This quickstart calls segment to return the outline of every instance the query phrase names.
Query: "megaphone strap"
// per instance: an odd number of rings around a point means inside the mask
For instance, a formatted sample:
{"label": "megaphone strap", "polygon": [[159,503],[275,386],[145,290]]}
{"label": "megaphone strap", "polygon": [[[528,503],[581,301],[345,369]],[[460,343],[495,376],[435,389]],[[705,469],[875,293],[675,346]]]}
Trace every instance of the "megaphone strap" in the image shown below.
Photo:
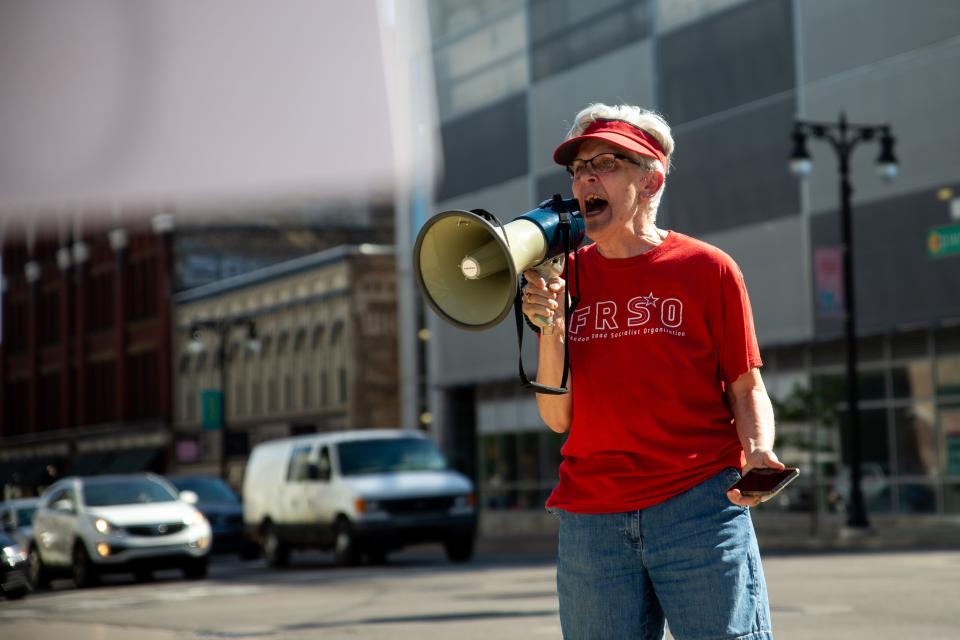
{"label": "megaphone strap", "polygon": [[[521,286],[518,286],[514,302],[514,307],[518,340],[519,360],[519,374],[523,387],[532,389],[538,393],[552,395],[560,395],[568,393],[567,382],[569,371],[569,335],[564,336],[564,362],[561,383],[560,387],[553,387],[530,380],[525,372],[522,359],[523,327],[524,319],[538,334],[541,330],[526,318],[521,309],[522,297]],[[556,211],[560,217],[560,230],[563,237],[565,254],[569,258],[572,250],[570,232],[570,214],[564,209]],[[566,335],[570,324],[570,319],[580,297],[564,295],[564,330]],[[575,260],[574,271],[577,291],[579,294],[579,263]],[[564,276],[567,276],[569,259],[564,263]],[[555,200],[559,200],[559,196],[555,196]]]}

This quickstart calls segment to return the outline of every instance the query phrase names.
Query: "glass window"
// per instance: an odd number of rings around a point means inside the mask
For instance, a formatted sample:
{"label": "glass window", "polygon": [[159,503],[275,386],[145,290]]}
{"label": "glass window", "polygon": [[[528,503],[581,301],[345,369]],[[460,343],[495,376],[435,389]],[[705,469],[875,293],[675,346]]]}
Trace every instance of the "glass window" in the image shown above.
{"label": "glass window", "polygon": [[935,476],[938,468],[938,456],[934,426],[934,405],[932,401],[914,403],[909,406],[896,409],[894,413],[894,420],[897,473],[903,475]]}
{"label": "glass window", "polygon": [[933,396],[931,368],[928,360],[919,360],[891,366],[893,398],[928,398]]}
{"label": "glass window", "polygon": [[288,464],[287,479],[291,481],[306,481],[308,477],[309,459],[311,451],[311,447],[308,445],[297,447],[293,450]]}
{"label": "glass window", "polygon": [[518,451],[517,457],[518,465],[518,508],[529,509],[542,506],[539,502],[541,493],[539,469],[539,434],[535,432],[521,433],[517,436]]}
{"label": "glass window", "polygon": [[303,373],[302,378],[301,387],[303,408],[313,408],[313,386],[311,378],[308,373]]}
{"label": "glass window", "polygon": [[820,374],[812,376],[813,395],[814,404],[823,410],[831,411],[837,404],[846,400],[846,377],[842,374]]}
{"label": "glass window", "polygon": [[645,38],[650,32],[646,0],[595,0],[589,3],[578,0],[532,0],[530,4],[531,58],[530,64],[534,81],[553,74],[565,71],[577,65],[597,58],[620,47]]}
{"label": "glass window", "polygon": [[337,447],[341,475],[347,476],[408,471],[435,471],[447,468],[446,461],[432,441],[418,438],[391,438],[362,440],[340,443]]}
{"label": "glass window", "polygon": [[950,356],[948,357],[939,357],[936,362],[937,380],[937,392],[939,396],[950,395],[960,396],[960,356]]}
{"label": "glass window", "polygon": [[315,326],[312,332],[311,337],[311,348],[315,350],[319,348],[322,344],[324,331],[325,328],[323,324],[318,324],[320,325]]}
{"label": "glass window", "polygon": [[858,386],[859,400],[879,400],[886,398],[886,392],[885,371],[881,369],[877,370],[863,370],[862,368],[857,371],[859,383]]}
{"label": "glass window", "polygon": [[[859,411],[861,461],[864,467],[871,465],[884,475],[888,474],[891,469],[886,409],[861,409]],[[837,411],[841,429],[843,449],[843,459],[845,463],[849,462],[852,443],[849,427],[848,412],[844,409]]]}
{"label": "glass window", "polygon": [[942,445],[944,460],[944,474],[948,476],[960,476],[960,402],[941,403],[939,412],[943,441]]}
{"label": "glass window", "polygon": [[234,492],[221,480],[217,478],[186,477],[178,478],[170,478],[171,483],[180,491],[192,491],[196,493],[201,503],[221,503],[238,504],[239,500]]}
{"label": "glass window", "polygon": [[482,436],[481,442],[482,462],[481,470],[483,481],[482,493],[485,506],[490,509],[502,509],[506,508],[504,485],[505,474],[502,468],[503,463],[502,448],[502,436],[496,435]]}
{"label": "glass window", "polygon": [[910,483],[906,484],[901,484],[898,488],[899,511],[902,513],[937,513],[937,507],[936,490],[931,484],[921,483]]}
{"label": "glass window", "polygon": [[944,485],[944,509],[947,514],[960,514],[960,484],[956,483],[949,483]]}
{"label": "glass window", "polygon": [[470,28],[487,19],[491,16],[517,6],[516,0],[432,0],[427,4],[432,37],[436,39]]}
{"label": "glass window", "polygon": [[177,501],[178,497],[165,486],[156,481],[145,479],[125,479],[121,481],[107,480],[86,480],[83,489],[84,501],[87,506],[102,506],[167,502]]}

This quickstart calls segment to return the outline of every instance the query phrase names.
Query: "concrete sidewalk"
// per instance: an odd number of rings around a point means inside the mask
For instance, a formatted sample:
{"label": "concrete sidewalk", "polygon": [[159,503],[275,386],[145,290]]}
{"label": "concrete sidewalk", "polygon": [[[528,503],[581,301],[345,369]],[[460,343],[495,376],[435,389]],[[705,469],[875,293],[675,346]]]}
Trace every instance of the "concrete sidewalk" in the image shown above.
{"label": "concrete sidewalk", "polygon": [[[837,515],[822,515],[814,521],[810,514],[788,513],[770,510],[765,512],[760,509],[753,511],[753,519],[762,552],[899,551],[960,550],[960,517],[900,516],[870,515],[870,528],[866,530],[853,530],[845,526],[844,518]],[[486,523],[477,542],[477,552],[496,555],[528,555],[556,558],[557,534],[555,527],[529,527],[527,531],[503,522]]]}

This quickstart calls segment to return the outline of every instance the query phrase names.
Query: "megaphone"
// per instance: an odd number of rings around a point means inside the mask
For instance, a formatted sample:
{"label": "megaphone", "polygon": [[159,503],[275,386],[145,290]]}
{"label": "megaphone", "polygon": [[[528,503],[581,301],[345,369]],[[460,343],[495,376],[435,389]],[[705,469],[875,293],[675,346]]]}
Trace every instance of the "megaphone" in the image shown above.
{"label": "megaphone", "polygon": [[482,330],[496,326],[509,312],[518,292],[520,274],[527,269],[561,265],[566,252],[579,246],[585,235],[584,223],[576,199],[565,200],[559,194],[503,226],[494,216],[481,209],[444,211],[431,218],[418,233],[413,254],[414,270],[418,286],[430,307],[444,320],[463,329]]}

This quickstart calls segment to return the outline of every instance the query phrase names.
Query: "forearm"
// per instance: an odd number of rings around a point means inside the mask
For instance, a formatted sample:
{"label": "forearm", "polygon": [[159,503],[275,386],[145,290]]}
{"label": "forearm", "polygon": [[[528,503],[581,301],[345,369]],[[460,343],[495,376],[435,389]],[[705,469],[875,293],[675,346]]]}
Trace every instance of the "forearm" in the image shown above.
{"label": "forearm", "polygon": [[752,390],[736,400],[732,407],[738,436],[744,451],[748,454],[758,449],[773,450],[775,435],[775,429],[774,416],[771,402],[765,390],[761,388]]}
{"label": "forearm", "polygon": [[772,405],[758,371],[754,369],[746,373],[732,385],[728,395],[739,440],[747,456],[757,450],[772,451],[775,437],[775,420]]}
{"label": "forearm", "polygon": [[[564,338],[563,331],[558,328],[553,336],[541,336],[540,340],[537,379],[538,383],[553,387],[561,386],[564,357]],[[536,393],[537,406],[541,417],[550,429],[558,433],[564,433],[569,429],[572,415],[572,406],[571,393],[560,395]],[[568,375],[568,388],[570,383]]]}

